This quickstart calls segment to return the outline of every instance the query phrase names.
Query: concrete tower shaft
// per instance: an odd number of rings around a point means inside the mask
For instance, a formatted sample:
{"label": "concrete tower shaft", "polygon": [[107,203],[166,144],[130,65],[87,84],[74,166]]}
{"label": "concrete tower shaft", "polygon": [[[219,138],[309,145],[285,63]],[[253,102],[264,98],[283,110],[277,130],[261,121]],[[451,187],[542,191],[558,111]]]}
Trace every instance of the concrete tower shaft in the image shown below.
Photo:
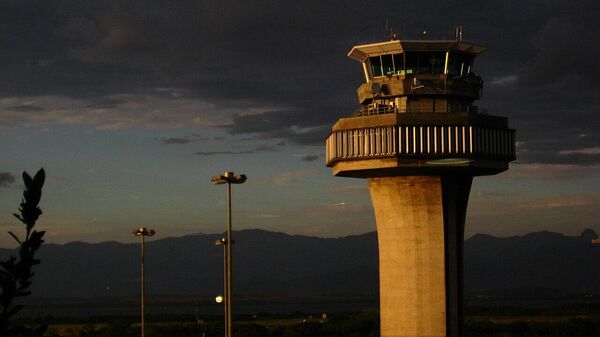
{"label": "concrete tower shaft", "polygon": [[379,251],[381,337],[458,337],[463,335],[463,243],[465,218],[471,183],[474,176],[496,174],[508,169],[508,163],[515,159],[515,131],[508,128],[508,119],[489,115],[472,104],[482,93],[483,81],[473,73],[474,58],[486,49],[477,45],[460,41],[393,41],[353,47],[348,56],[361,62],[366,82],[358,87],[357,93],[360,109],[347,118],[342,118],[335,123],[326,142],[326,162],[336,176],[367,178],[377,224]]}

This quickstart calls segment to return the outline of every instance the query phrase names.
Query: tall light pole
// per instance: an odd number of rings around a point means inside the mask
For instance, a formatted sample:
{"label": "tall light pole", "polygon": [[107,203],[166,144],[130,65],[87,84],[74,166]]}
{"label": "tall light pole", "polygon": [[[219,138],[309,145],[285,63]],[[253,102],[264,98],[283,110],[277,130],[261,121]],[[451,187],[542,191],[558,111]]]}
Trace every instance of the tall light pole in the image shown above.
{"label": "tall light pole", "polygon": [[140,227],[131,233],[135,236],[141,236],[141,337],[145,337],[145,315],[144,311],[145,303],[145,282],[144,278],[145,274],[144,265],[145,256],[144,252],[145,242],[145,236],[153,236],[155,233],[155,231],[150,229],[150,230],[144,227]]}
{"label": "tall light pole", "polygon": [[243,184],[247,179],[246,174],[236,175],[232,172],[226,172],[221,175],[212,177],[211,181],[216,185],[227,184],[228,190],[228,219],[227,236],[225,240],[221,239],[219,244],[224,244],[225,248],[224,251],[225,255],[224,259],[225,263],[225,285],[224,289],[225,295],[225,337],[233,337],[232,330],[232,246],[233,242],[232,233],[232,218],[231,195],[231,184]]}
{"label": "tall light pole", "polygon": [[227,332],[228,330],[228,306],[226,301],[223,301],[223,298],[229,298],[227,291],[228,287],[228,275],[227,277],[228,272],[227,255],[228,257],[227,250],[227,238],[220,238],[215,241],[215,246],[223,246],[223,283],[224,281],[223,290],[223,296],[217,296],[215,299],[218,304],[223,302],[224,314],[224,337],[228,337],[229,336]]}

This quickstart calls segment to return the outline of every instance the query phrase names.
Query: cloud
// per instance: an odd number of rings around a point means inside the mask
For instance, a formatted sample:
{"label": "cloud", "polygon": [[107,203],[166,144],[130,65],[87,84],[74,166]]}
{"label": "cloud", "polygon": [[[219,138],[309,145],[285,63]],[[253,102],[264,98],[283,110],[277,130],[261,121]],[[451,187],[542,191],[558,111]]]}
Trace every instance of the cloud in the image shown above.
{"label": "cloud", "polygon": [[497,86],[507,85],[511,85],[515,83],[519,78],[517,74],[512,74],[508,75],[494,78],[490,81],[490,84]]}
{"label": "cloud", "polygon": [[262,144],[264,145],[259,145],[250,150],[232,151],[228,150],[224,151],[199,151],[194,154],[198,155],[206,156],[217,155],[229,155],[250,154],[262,152],[270,152],[279,151],[280,145]]}
{"label": "cloud", "polygon": [[584,166],[571,164],[554,164],[532,163],[517,163],[510,165],[510,168],[506,175],[508,177],[522,179],[547,180],[578,180],[591,178],[600,175],[600,164],[588,165]]}
{"label": "cloud", "polygon": [[306,156],[302,156],[301,159],[302,161],[311,162],[315,161],[315,160],[319,159],[319,156],[317,155],[304,155]]}
{"label": "cloud", "polygon": [[5,108],[5,110],[19,112],[32,112],[43,111],[44,109],[40,107],[34,105],[28,104],[22,104],[24,105],[9,106]]}
{"label": "cloud", "polygon": [[226,155],[231,155],[248,154],[252,154],[255,152],[253,151],[199,151],[194,153],[197,155],[202,156]]}
{"label": "cloud", "polygon": [[0,172],[0,187],[7,187],[11,185],[11,184],[15,182],[15,176],[8,172]]}
{"label": "cloud", "polygon": [[587,148],[572,150],[567,150],[559,151],[560,156],[561,155],[574,155],[572,154],[581,155],[600,155],[600,147],[589,147],[591,148]]}
{"label": "cloud", "polygon": [[175,145],[188,144],[194,142],[201,142],[215,140],[223,140],[223,137],[217,136],[211,137],[207,137],[199,133],[193,133],[195,134],[183,136],[165,137],[158,139],[162,144],[171,145]]}
{"label": "cloud", "polygon": [[230,134],[259,134],[261,138],[279,138],[286,139],[299,144],[317,144],[323,142],[330,130],[330,126],[335,120],[335,116],[330,114],[316,115],[308,119],[306,114],[298,110],[278,110],[276,111],[268,111],[256,114],[248,115],[237,115],[233,116],[231,124],[223,126]]}
{"label": "cloud", "polygon": [[[0,98],[0,126],[28,125],[33,126],[49,123],[88,125],[94,128],[107,130],[139,127],[152,128],[171,128],[216,126],[227,122],[237,110],[219,110],[210,103],[196,99],[181,97],[165,97],[149,93],[143,94],[117,94],[108,96],[101,101],[69,98],[60,96],[45,96]],[[32,105],[44,107],[42,109],[33,109],[26,111],[18,111],[11,109],[17,103],[24,105]]]}
{"label": "cloud", "polygon": [[260,152],[269,152],[278,151],[278,149],[276,145],[272,145],[269,144],[265,145],[260,145],[255,148],[255,151]]}
{"label": "cloud", "polygon": [[562,208],[579,207],[590,206],[599,204],[599,198],[591,196],[581,195],[573,195],[569,196],[556,196],[550,197],[538,198],[527,200],[517,202],[515,206],[519,208],[532,209],[530,208],[541,209]]}
{"label": "cloud", "polygon": [[340,194],[345,195],[349,194],[356,195],[368,195],[369,191],[368,184],[365,182],[364,184],[354,185],[344,185],[329,189],[329,192],[336,194]]}
{"label": "cloud", "polygon": [[164,138],[161,138],[161,142],[164,144],[187,144],[193,141],[191,138],[187,137],[168,137]]}
{"label": "cloud", "polygon": [[249,215],[250,218],[258,218],[267,219],[278,218],[281,216],[278,214],[256,214],[252,215]]}
{"label": "cloud", "polygon": [[[483,201],[480,199],[474,199],[473,205],[469,207],[469,214],[475,216],[498,214],[512,214],[522,216],[528,214],[530,215],[545,211],[557,211],[564,210],[568,214],[574,214],[572,209],[591,210],[595,210],[600,204],[600,197],[597,195],[573,194],[575,195],[558,195],[539,197],[517,197],[511,200],[489,200]],[[490,202],[494,204],[490,208]]]}
{"label": "cloud", "polygon": [[599,41],[596,33],[599,25],[589,14],[578,17],[564,16],[549,19],[532,38],[532,43],[537,53],[529,66],[523,74],[522,82],[543,86],[547,86],[556,83],[577,87],[583,89],[598,88],[597,78],[600,74],[600,69],[591,55],[597,55],[600,51],[600,47],[595,42]]}
{"label": "cloud", "polygon": [[318,174],[320,170],[314,169],[310,169],[306,170],[299,170],[282,172],[268,179],[264,179],[256,181],[257,184],[275,185],[281,187],[298,184],[302,183],[302,177],[310,176]]}
{"label": "cloud", "polygon": [[[0,54],[0,73],[11,80],[0,83],[0,99],[13,99],[0,110],[0,125],[7,126],[52,123],[86,124],[103,129],[134,127],[220,127],[233,134],[253,134],[259,139],[276,139],[296,144],[322,144],[333,121],[357,109],[355,89],[363,81],[359,64],[347,58],[346,54],[353,45],[378,41],[381,37],[381,18],[367,1],[345,4],[312,0],[297,3],[268,1],[259,5],[230,0],[211,4],[193,1],[147,3],[140,0],[124,1],[43,3],[24,0],[3,7],[0,40],[11,47]],[[491,114],[507,115],[517,128],[519,140],[528,143],[528,153],[522,156],[530,162],[564,162],[558,151],[597,146],[599,140],[575,141],[572,135],[579,133],[593,134],[599,127],[598,68],[595,61],[599,46],[599,22],[594,16],[600,5],[596,0],[540,2],[536,0],[524,0],[517,6],[498,0],[486,1],[485,6],[475,2],[425,0],[412,3],[384,0],[378,4],[392,14],[389,21],[402,38],[416,38],[426,28],[433,38],[451,37],[456,22],[464,22],[466,39],[489,45],[489,51],[477,59],[476,70],[490,85],[482,102]],[[541,141],[550,136],[563,143],[551,153]],[[430,13],[427,25],[420,18],[422,13]],[[51,101],[39,102],[40,97],[52,97]],[[31,15],[31,7],[36,7],[36,15]]]}

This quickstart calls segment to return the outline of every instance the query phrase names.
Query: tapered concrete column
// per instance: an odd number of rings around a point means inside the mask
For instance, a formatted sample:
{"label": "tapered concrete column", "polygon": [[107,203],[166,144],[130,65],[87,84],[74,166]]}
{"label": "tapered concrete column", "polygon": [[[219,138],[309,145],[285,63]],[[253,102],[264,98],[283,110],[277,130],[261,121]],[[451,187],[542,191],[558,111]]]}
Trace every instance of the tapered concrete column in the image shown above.
{"label": "tapered concrete column", "polygon": [[465,212],[472,178],[468,176],[400,176],[395,177],[369,178],[369,187],[376,217],[379,247],[381,337],[458,337],[462,335],[462,247]]}

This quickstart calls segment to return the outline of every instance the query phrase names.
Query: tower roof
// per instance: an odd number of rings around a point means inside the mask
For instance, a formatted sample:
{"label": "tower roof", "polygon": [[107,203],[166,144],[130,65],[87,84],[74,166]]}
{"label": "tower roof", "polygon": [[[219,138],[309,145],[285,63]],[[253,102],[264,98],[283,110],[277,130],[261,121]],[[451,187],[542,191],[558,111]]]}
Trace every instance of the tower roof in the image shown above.
{"label": "tower roof", "polygon": [[350,58],[363,62],[369,57],[387,54],[401,53],[405,51],[443,51],[452,50],[475,55],[481,54],[486,51],[486,47],[467,42],[451,40],[391,40],[377,43],[354,46],[348,54]]}

